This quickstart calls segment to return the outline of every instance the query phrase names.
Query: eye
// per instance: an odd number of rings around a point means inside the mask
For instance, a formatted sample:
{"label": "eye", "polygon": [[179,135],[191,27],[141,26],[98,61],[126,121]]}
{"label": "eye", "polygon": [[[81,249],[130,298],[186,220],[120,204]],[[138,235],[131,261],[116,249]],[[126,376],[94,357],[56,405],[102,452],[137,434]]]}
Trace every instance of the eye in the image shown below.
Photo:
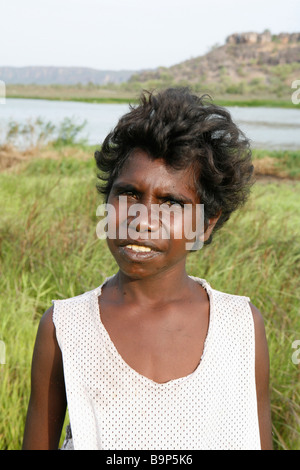
{"label": "eye", "polygon": [[170,208],[171,206],[174,207],[178,207],[183,208],[184,206],[184,204],[180,201],[173,199],[168,199],[164,201],[164,204],[167,204]]}
{"label": "eye", "polygon": [[138,195],[133,191],[129,190],[121,190],[117,192],[117,196],[120,197],[120,196],[124,196],[128,198],[138,199]]}

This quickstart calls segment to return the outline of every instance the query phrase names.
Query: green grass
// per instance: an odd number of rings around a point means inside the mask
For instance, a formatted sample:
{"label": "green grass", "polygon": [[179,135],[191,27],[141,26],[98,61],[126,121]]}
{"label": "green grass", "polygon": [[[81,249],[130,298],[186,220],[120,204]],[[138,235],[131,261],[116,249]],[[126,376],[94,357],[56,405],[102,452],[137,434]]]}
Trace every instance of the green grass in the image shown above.
{"label": "green grass", "polygon": [[283,108],[300,109],[300,104],[296,105],[292,103],[293,102],[289,100],[273,99],[265,99],[261,98],[253,99],[241,96],[241,99],[225,99],[227,100],[219,99],[215,99],[215,104],[222,106],[229,107],[233,106],[246,107],[264,107],[279,108]]}
{"label": "green grass", "polygon": [[[249,87],[246,83],[244,92],[238,84],[230,83],[224,88],[221,83],[206,83],[201,81],[197,84],[193,84],[186,81],[179,83],[169,80],[151,80],[147,82],[130,82],[117,85],[88,85],[84,86],[74,85],[16,85],[8,84],[6,91],[6,98],[25,99],[41,99],[61,101],[74,101],[92,103],[126,104],[129,103],[133,104],[137,103],[140,93],[144,90],[159,90],[172,86],[176,87],[181,86],[188,86],[196,93],[201,95],[207,93],[212,96],[216,104],[223,106],[264,107],[272,107],[300,109],[300,104],[293,104],[291,99],[292,89],[284,83],[281,79],[277,77],[278,84],[271,89],[270,87],[260,89],[259,84],[253,84]],[[278,93],[277,87],[282,88],[282,93]]]}
{"label": "green grass", "polygon": [[[35,159],[20,171],[0,174],[0,201],[1,205],[0,236],[0,338],[6,344],[6,365],[0,365],[0,449],[19,449],[21,445],[30,387],[30,372],[32,351],[39,320],[53,299],[73,296],[100,285],[105,278],[116,271],[116,265],[103,241],[97,240],[95,232],[97,221],[96,208],[100,201],[95,189],[95,177],[92,160],[84,162],[69,157],[68,160]],[[286,182],[262,184],[258,182],[247,205],[233,216],[216,236],[213,244],[189,256],[188,261],[189,273],[207,279],[214,288],[235,294],[248,295],[264,316],[269,345],[271,364],[272,415],[275,449],[300,449],[300,367],[292,363],[292,342],[300,338],[299,293],[300,261],[300,215],[299,200],[300,182]]]}
{"label": "green grass", "polygon": [[[130,98],[114,97],[91,97],[55,96],[51,97],[46,95],[44,98],[44,96],[26,95],[17,94],[15,95],[8,95],[7,98],[22,99],[37,99],[57,101],[69,101],[102,104],[125,104],[129,103],[134,104],[138,102],[138,98],[134,96]],[[300,109],[300,104],[296,105],[291,102],[293,101],[276,99],[252,99],[241,96],[239,99],[220,99],[216,98],[214,101],[216,105],[227,107],[237,106],[242,107],[260,107],[283,108]]]}
{"label": "green grass", "polygon": [[139,99],[135,98],[129,99],[130,98],[114,97],[75,97],[57,96],[51,97],[46,95],[45,97],[41,96],[29,95],[7,95],[7,98],[22,99],[50,100],[51,101],[68,101],[81,102],[101,104],[118,104],[137,103]]}

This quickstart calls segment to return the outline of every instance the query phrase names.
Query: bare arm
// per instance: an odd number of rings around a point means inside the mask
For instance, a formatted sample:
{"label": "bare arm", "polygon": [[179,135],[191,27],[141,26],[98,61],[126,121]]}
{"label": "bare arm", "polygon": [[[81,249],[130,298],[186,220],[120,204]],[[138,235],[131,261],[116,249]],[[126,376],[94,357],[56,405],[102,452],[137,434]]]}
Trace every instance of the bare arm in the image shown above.
{"label": "bare arm", "polygon": [[269,356],[267,343],[263,319],[261,313],[254,305],[250,303],[251,308],[253,315],[255,331],[255,369],[256,383],[257,397],[258,413],[261,444],[262,450],[273,450],[272,439],[272,429],[270,405],[269,392]]}
{"label": "bare arm", "polygon": [[31,394],[28,409],[24,435],[23,446],[23,450],[57,450],[66,411],[66,399],[61,352],[56,339],[55,328],[52,319],[53,307],[50,307],[43,316],[40,322],[33,354],[31,377]]}

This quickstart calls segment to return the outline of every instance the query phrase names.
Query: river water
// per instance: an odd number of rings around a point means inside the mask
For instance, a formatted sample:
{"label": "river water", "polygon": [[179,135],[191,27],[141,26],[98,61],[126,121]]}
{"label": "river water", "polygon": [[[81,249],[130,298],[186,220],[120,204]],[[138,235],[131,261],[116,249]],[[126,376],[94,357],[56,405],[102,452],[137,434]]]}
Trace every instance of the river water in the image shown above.
{"label": "river water", "polygon": [[[6,99],[5,104],[0,104],[0,141],[4,141],[7,123],[12,120],[23,124],[30,119],[34,120],[39,117],[46,121],[50,121],[57,125],[66,117],[73,119],[75,123],[80,124],[86,119],[87,123],[81,136],[87,138],[90,144],[100,144],[109,131],[114,127],[118,120],[130,107],[126,104],[99,104],[65,101],[34,100],[26,99]],[[300,149],[300,109],[267,108],[259,107],[255,108],[249,107],[228,107],[234,120],[251,141],[253,147],[265,149]]]}

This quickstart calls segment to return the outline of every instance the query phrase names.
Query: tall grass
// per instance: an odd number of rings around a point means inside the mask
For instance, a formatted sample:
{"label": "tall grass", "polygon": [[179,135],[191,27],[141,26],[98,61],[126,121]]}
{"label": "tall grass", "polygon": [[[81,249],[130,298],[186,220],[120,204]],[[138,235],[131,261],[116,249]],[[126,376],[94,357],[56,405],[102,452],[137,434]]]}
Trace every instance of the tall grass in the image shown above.
{"label": "tall grass", "polygon": [[[0,201],[1,205],[0,236],[0,338],[6,344],[6,364],[0,366],[0,449],[19,449],[21,445],[30,387],[30,371],[33,346],[40,317],[51,304],[52,299],[74,296],[100,285],[105,278],[115,272],[117,267],[108,250],[105,241],[96,239],[96,208],[100,201],[95,190],[95,175],[91,161],[83,162],[70,158],[66,161],[46,159],[33,161],[18,172],[8,172],[0,174]],[[257,183],[248,204],[233,216],[216,236],[212,245],[190,255],[188,259],[188,269],[190,274],[207,279],[214,288],[235,294],[248,295],[264,316],[269,345],[271,364],[271,390],[274,445],[276,449],[300,449],[300,369],[292,361],[292,342],[300,338],[299,293],[300,262],[300,224],[298,195],[300,182],[294,182],[292,186],[287,182],[266,184]]]}

